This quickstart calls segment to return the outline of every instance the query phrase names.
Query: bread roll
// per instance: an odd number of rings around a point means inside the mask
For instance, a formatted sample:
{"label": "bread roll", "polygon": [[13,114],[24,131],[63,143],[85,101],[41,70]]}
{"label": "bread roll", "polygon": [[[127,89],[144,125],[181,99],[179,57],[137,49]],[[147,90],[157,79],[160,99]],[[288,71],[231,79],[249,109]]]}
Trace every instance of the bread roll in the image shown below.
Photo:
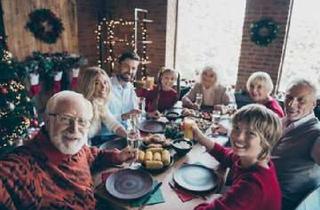
{"label": "bread roll", "polygon": [[145,156],[145,152],[140,150],[139,149],[138,156],[138,162],[142,163],[144,160]]}
{"label": "bread roll", "polygon": [[149,161],[145,161],[145,167],[148,169],[161,169],[163,167],[163,163],[160,161],[151,161],[147,160]]}
{"label": "bread roll", "polygon": [[168,166],[170,164],[171,160],[170,154],[168,150],[163,150],[161,154],[162,156],[162,161],[164,165],[164,166]]}
{"label": "bread roll", "polygon": [[153,159],[153,155],[152,151],[146,151],[145,157],[144,160],[147,161],[152,161]]}
{"label": "bread roll", "polygon": [[162,152],[163,148],[148,148],[147,151],[150,151],[154,153],[155,152]]}
{"label": "bread roll", "polygon": [[154,153],[153,154],[153,160],[156,161],[161,161],[161,153],[160,152],[156,152]]}

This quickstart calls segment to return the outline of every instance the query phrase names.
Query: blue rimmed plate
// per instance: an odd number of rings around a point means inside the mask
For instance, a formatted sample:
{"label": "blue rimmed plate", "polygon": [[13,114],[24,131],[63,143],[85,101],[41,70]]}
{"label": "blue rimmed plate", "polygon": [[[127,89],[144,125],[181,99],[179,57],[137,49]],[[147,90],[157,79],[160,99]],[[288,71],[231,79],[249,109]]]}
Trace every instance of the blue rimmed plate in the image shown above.
{"label": "blue rimmed plate", "polygon": [[213,170],[202,165],[192,164],[186,164],[181,167],[176,171],[174,172],[173,179],[176,184],[185,189],[191,191],[201,192],[208,191],[214,189],[217,185],[217,177]]}

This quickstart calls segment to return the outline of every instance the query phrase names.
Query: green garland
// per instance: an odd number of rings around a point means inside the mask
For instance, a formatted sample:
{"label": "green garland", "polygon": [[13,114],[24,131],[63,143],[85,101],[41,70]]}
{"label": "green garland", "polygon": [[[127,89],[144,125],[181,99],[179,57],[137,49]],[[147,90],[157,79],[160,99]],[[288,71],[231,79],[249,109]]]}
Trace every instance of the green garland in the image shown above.
{"label": "green garland", "polygon": [[250,25],[252,26],[250,26],[251,34],[250,32],[251,37],[251,41],[260,46],[266,47],[268,45],[276,38],[278,34],[279,28],[278,24],[276,24],[273,20],[269,19],[262,19],[258,21]]}
{"label": "green garland", "polygon": [[29,20],[26,25],[25,27],[33,33],[35,37],[36,38],[40,40],[49,44],[54,44],[60,36],[64,29],[61,19],[57,18],[56,16],[51,10],[47,9],[37,9],[29,14]]}

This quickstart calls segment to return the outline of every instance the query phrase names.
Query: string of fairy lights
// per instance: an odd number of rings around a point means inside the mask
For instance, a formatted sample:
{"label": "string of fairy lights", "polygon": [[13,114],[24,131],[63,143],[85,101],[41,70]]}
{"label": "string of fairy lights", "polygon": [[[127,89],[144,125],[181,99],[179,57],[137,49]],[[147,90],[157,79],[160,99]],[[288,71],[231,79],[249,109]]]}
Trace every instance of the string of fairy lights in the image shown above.
{"label": "string of fairy lights", "polygon": [[[95,31],[97,47],[98,52],[97,53],[99,58],[98,61],[98,66],[101,67],[106,64],[109,65],[110,71],[113,72],[115,67],[115,63],[117,59],[117,57],[114,52],[114,48],[119,44],[125,44],[126,47],[133,49],[135,48],[135,32],[136,28],[131,26],[135,26],[135,21],[130,21],[121,19],[117,20],[108,20],[104,17],[97,25],[97,27]],[[146,64],[151,63],[147,54],[147,45],[153,43],[147,40],[148,38],[148,33],[145,21],[141,21],[139,25],[140,25],[140,33],[141,41],[142,47],[140,54],[141,60],[141,70],[143,75],[147,74],[146,73]],[[124,38],[119,38],[115,33],[115,29],[120,26],[127,27],[131,28],[133,32]]]}

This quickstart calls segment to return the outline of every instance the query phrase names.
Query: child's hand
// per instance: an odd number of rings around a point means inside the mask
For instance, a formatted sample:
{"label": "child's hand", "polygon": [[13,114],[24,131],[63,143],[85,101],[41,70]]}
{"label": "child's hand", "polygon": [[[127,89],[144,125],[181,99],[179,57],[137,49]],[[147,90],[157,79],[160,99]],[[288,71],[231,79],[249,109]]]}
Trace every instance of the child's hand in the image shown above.
{"label": "child's hand", "polygon": [[193,131],[193,139],[198,142],[202,145],[206,147],[207,151],[209,151],[214,147],[215,143],[215,142],[211,140],[206,136],[203,134],[195,122],[192,127]]}

